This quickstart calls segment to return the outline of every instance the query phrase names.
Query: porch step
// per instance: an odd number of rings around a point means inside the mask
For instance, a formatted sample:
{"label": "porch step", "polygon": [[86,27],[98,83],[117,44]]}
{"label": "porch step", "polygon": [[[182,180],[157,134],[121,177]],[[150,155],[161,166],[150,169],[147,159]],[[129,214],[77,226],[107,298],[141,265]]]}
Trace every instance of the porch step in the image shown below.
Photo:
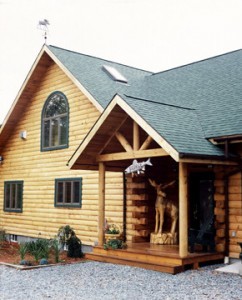
{"label": "porch step", "polygon": [[98,253],[86,253],[85,257],[90,260],[98,261],[101,262],[117,264],[126,265],[142,268],[157,271],[171,274],[175,274],[179,273],[183,271],[183,266],[169,263],[162,262],[160,263],[156,262],[154,263],[146,261],[143,261],[138,259],[136,260],[128,258],[110,255],[111,254],[107,255]]}
{"label": "porch step", "polygon": [[92,254],[114,257],[118,259],[126,259],[130,261],[135,261],[158,265],[165,264],[173,265],[177,266],[182,265],[182,259],[176,256],[177,255],[172,255],[171,253],[160,255],[160,253],[152,252],[151,252],[147,250],[134,248],[122,249],[113,249],[105,250],[101,247],[95,247]]}

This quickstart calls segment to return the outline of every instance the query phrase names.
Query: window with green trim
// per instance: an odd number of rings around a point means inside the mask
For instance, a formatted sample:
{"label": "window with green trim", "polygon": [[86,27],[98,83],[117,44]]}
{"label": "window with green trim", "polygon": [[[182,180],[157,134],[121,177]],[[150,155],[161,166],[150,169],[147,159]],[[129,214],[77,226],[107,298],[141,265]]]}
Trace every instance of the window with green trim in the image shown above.
{"label": "window with green trim", "polygon": [[55,206],[60,207],[58,206],[77,207],[81,207],[82,197],[82,178],[67,178],[63,179],[56,179],[55,182]]}
{"label": "window with green trim", "polygon": [[68,138],[69,116],[69,111],[68,102],[66,96],[62,92],[56,91],[49,95],[45,103],[42,113],[42,130],[41,147],[42,151],[45,151],[65,148],[68,147]]}
{"label": "window with green trim", "polygon": [[4,211],[15,212],[22,212],[23,191],[23,181],[6,181],[4,184]]}

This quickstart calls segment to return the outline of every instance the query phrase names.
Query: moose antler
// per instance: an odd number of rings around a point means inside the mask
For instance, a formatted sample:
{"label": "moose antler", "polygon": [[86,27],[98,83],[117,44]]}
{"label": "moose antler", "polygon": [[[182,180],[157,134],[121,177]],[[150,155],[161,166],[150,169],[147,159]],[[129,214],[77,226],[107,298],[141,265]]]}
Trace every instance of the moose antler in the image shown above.
{"label": "moose antler", "polygon": [[156,180],[148,179],[151,185],[156,188],[159,187],[163,190],[164,190],[170,186],[174,185],[175,184],[176,180],[174,180],[166,184],[158,184],[154,181]]}
{"label": "moose antler", "polygon": [[169,183],[162,185],[161,186],[162,189],[166,189],[166,188],[175,184],[176,180],[174,180]]}

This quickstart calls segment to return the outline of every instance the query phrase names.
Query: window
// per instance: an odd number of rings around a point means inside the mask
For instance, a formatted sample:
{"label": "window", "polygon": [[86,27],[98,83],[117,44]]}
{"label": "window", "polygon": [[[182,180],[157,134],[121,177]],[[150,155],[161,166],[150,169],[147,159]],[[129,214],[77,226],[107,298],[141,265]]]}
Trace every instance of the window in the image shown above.
{"label": "window", "polygon": [[81,207],[82,189],[82,178],[68,178],[66,179],[56,179],[55,182],[55,206],[66,206],[77,207]]}
{"label": "window", "polygon": [[5,182],[4,189],[4,211],[17,212],[22,212],[22,206],[23,186],[23,181],[8,181],[10,182]]}
{"label": "window", "polygon": [[69,109],[67,99],[63,93],[59,92],[53,92],[47,99],[44,106],[42,113],[42,136],[41,147],[42,151],[44,151],[64,148],[68,147],[68,136],[69,114]]}

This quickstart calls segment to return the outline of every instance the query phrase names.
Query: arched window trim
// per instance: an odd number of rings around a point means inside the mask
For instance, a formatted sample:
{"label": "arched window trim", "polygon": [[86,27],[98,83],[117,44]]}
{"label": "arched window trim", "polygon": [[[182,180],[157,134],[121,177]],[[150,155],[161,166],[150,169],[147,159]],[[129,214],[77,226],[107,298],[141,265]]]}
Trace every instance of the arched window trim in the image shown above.
{"label": "arched window trim", "polygon": [[[49,151],[62,149],[70,147],[69,146],[69,104],[67,98],[64,93],[63,93],[59,91],[54,91],[48,96],[43,107],[41,117],[41,151]],[[61,115],[62,117],[65,115],[66,115],[67,119],[66,130],[66,143],[61,145],[50,146],[48,147],[44,147],[44,133],[45,135],[44,128],[44,122],[48,119],[56,119],[56,120],[60,119]],[[56,94],[60,94],[65,100],[67,109],[67,112],[64,114],[56,115],[58,116],[54,117],[45,118],[45,114],[46,108],[49,103],[50,99]]]}

